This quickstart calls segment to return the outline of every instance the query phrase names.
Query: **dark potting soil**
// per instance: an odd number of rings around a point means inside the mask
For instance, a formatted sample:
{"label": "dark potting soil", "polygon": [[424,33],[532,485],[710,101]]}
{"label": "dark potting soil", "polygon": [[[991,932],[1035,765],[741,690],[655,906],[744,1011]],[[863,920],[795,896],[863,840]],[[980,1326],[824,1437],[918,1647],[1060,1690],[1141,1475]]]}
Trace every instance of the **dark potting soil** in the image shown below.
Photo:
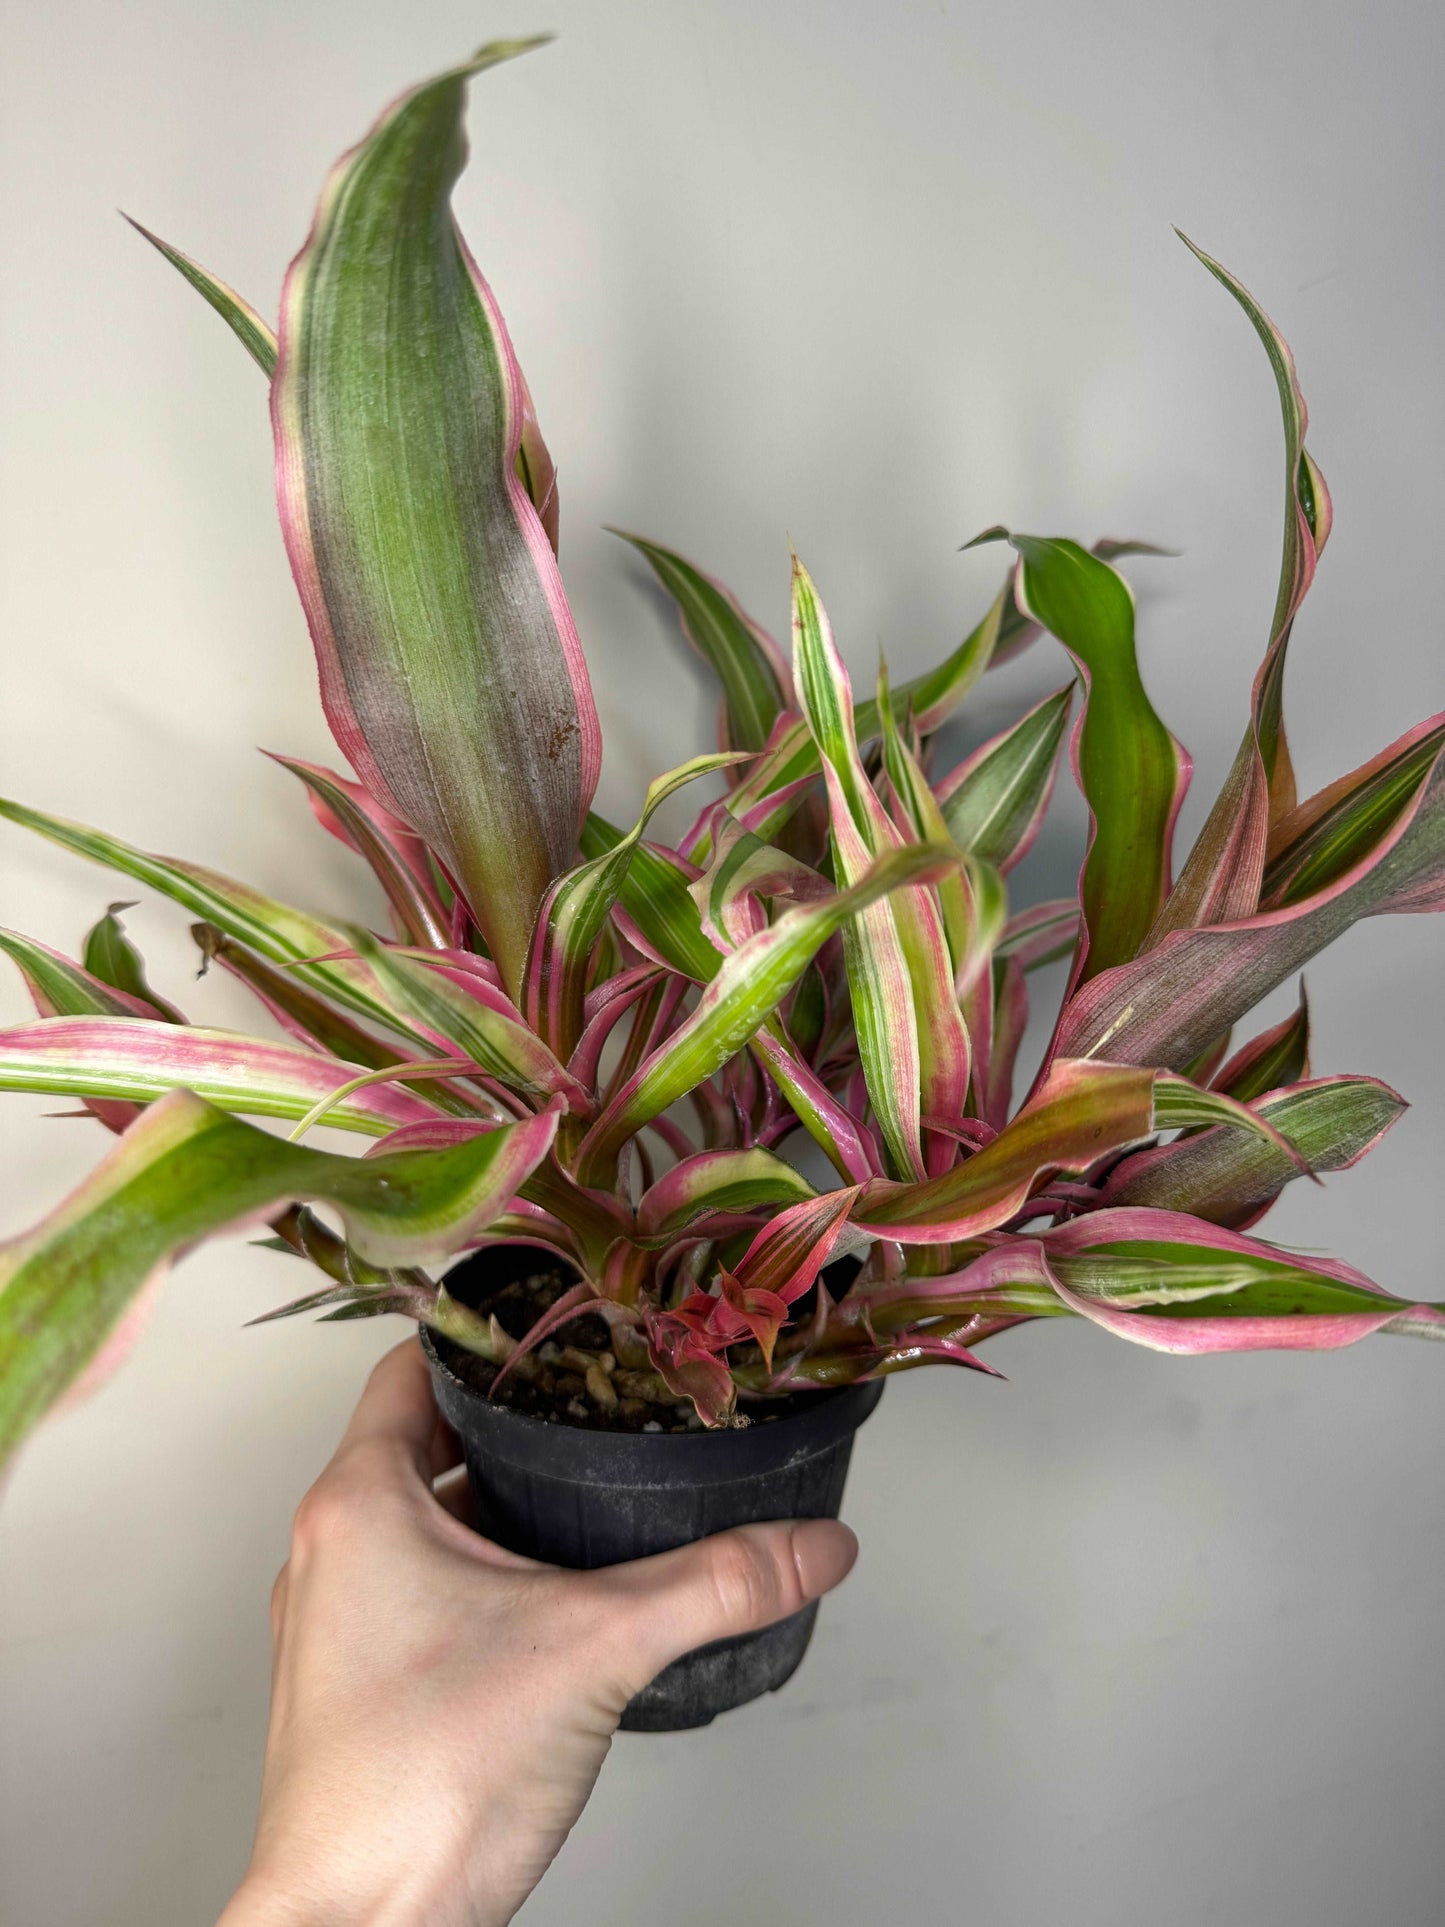
{"label": "dark potting soil", "polygon": [[[614,1337],[604,1316],[583,1310],[554,1329],[547,1340],[508,1372],[496,1397],[501,1405],[547,1421],[606,1431],[683,1433],[703,1429],[692,1402],[673,1398],[653,1371],[639,1339],[633,1339],[634,1352],[619,1357],[618,1348],[627,1345],[628,1333]],[[539,1270],[487,1292],[469,1277],[448,1283],[458,1297],[484,1316],[493,1316],[508,1335],[520,1340],[576,1279],[547,1268],[539,1253]],[[461,1380],[490,1396],[499,1368],[476,1354],[442,1340],[448,1365]],[[744,1402],[741,1423],[765,1423],[806,1406],[814,1395],[799,1393]]]}

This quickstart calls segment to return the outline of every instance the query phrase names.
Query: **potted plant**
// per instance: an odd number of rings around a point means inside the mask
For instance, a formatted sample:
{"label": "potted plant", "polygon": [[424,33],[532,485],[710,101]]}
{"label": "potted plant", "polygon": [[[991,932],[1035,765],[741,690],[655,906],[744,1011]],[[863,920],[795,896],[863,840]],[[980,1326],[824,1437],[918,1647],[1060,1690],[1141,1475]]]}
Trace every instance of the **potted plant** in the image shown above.
{"label": "potted plant", "polygon": [[[557,566],[557,479],[500,313],[450,220],[467,81],[532,43],[502,43],[401,98],[336,168],[286,282],[277,334],[234,292],[164,242],[155,243],[225,319],[269,381],[282,529],[317,651],[323,706],[352,775],[288,759],[322,825],[370,865],[391,907],[388,933],[318,919],[217,874],[12,802],[5,816],[166,895],[190,912],[202,959],[248,984],[280,1031],[264,1038],[195,1027],[151,988],[112,906],[75,959],[5,931],[40,1018],[0,1035],[0,1085],[73,1096],[119,1139],[80,1190],[0,1254],[0,1454],[123,1346],[148,1283],[173,1255],[227,1224],[265,1221],[268,1243],[319,1268],[322,1285],[281,1308],[341,1319],[396,1313],[422,1326],[441,1407],[463,1438],[483,1528],[542,1557],[586,1565],[661,1548],[744,1518],[836,1513],[852,1437],[891,1374],[936,1361],[988,1373],[981,1344],[1030,1318],[1082,1318],[1161,1352],[1338,1347],[1379,1331],[1441,1337],[1441,1308],[1404,1301],[1349,1267],[1267,1244],[1254,1229],[1288,1181],[1352,1166],[1393,1124],[1403,1100],[1370,1076],[1310,1075],[1308,1009],[1236,1040],[1248,1012],[1358,917],[1445,904],[1445,718],[1434,718],[1307,801],[1297,798],[1281,711],[1286,647],[1331,522],[1289,350],[1245,288],[1206,256],[1270,354],[1284,415],[1286,495],[1281,583],[1239,756],[1176,880],[1170,847],[1191,764],[1150,704],[1136,662],[1132,596],[1113,564],[1137,545],[985,533],[1012,550],[1008,577],[985,616],[937,670],[856,701],[815,586],[795,557],[790,655],[711,577],[661,544],[631,536],[722,684],[721,748],[658,777],[625,833],[591,812],[601,749],[586,667]],[[680,1662],[629,1710],[633,1726],[692,1725],[787,1678],[811,1630],[806,1618]],[[1050,631],[1069,655],[1071,680],[953,769],[938,756],[939,733],[983,674]],[[1076,898],[1011,908],[1005,880],[1036,837],[1066,737],[1091,824]],[[1068,956],[1064,1001],[1031,1088],[1013,1091],[1032,969]],[[725,783],[673,847],[648,838],[652,812],[682,786],[719,773]],[[304,1143],[320,1122],[374,1140],[361,1158]]]}

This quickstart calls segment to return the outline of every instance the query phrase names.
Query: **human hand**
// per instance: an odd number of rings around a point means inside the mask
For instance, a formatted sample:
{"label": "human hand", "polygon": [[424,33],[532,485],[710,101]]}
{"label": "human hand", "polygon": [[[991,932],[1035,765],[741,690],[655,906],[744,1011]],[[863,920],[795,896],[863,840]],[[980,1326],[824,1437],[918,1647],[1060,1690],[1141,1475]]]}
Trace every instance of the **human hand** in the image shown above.
{"label": "human hand", "polygon": [[509,1921],[547,1868],[588,1798],[626,1702],[671,1661],[701,1644],[766,1626],[832,1589],[852,1568],[857,1544],[849,1529],[830,1519],[746,1526],[656,1557],[590,1572],[562,1571],[490,1544],[448,1509],[464,1488],[438,1480],[460,1457],[433,1403],[426,1363],[414,1339],[387,1354],[374,1371],[338,1450],[297,1511],[289,1559],[272,1594],[273,1686],[259,1818],[251,1865],[220,1927],[489,1927]]}

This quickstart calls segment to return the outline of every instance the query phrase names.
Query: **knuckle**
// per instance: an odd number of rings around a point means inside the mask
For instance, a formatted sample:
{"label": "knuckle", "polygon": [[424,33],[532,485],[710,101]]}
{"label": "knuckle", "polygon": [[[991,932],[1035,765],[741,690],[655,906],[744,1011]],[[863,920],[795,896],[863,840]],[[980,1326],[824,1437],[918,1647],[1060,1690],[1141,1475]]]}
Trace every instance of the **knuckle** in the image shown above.
{"label": "knuckle", "polygon": [[409,1503],[413,1496],[411,1488],[416,1483],[415,1466],[405,1449],[388,1440],[363,1440],[343,1447],[304,1496],[295,1514],[292,1532],[292,1556],[308,1555],[324,1544],[331,1547],[354,1540],[366,1525],[395,1514],[398,1503]]}
{"label": "knuckle", "polygon": [[289,1577],[290,1567],[288,1561],[280,1570],[273,1585],[270,1600],[270,1615],[273,1635],[278,1631],[283,1617],[289,1588]]}
{"label": "knuckle", "polygon": [[780,1616],[789,1609],[784,1574],[769,1542],[749,1535],[735,1534],[718,1539],[709,1562],[709,1578],[724,1619],[729,1623],[746,1624],[764,1623]]}
{"label": "knuckle", "polygon": [[355,1511],[355,1497],[347,1481],[328,1471],[304,1495],[295,1513],[291,1536],[292,1560],[305,1560],[346,1534]]}

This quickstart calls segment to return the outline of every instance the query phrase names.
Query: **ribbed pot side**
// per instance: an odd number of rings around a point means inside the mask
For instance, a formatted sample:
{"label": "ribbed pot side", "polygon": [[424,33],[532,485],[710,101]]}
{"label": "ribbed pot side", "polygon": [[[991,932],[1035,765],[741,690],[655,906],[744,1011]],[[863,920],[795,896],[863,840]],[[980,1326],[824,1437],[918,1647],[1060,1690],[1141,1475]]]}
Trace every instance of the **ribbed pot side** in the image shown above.
{"label": "ribbed pot side", "polygon": [[[509,1549],[565,1568],[590,1569],[659,1553],[740,1524],[780,1519],[838,1517],[855,1433],[882,1396],[882,1381],[809,1396],[784,1415],[737,1430],[677,1433],[607,1431],[541,1419],[493,1401],[452,1369],[457,1353],[445,1338],[422,1331],[438,1406],[460,1439],[471,1485],[478,1531]],[[816,1602],[773,1627],[701,1647],[670,1665],[624,1709],[621,1725],[636,1732],[694,1728],[785,1683],[804,1658],[818,1609]],[[526,1247],[491,1247],[466,1262],[465,1296],[484,1303],[488,1286],[516,1276],[519,1264],[535,1268],[539,1253]],[[462,1289],[455,1271],[448,1284]]]}

